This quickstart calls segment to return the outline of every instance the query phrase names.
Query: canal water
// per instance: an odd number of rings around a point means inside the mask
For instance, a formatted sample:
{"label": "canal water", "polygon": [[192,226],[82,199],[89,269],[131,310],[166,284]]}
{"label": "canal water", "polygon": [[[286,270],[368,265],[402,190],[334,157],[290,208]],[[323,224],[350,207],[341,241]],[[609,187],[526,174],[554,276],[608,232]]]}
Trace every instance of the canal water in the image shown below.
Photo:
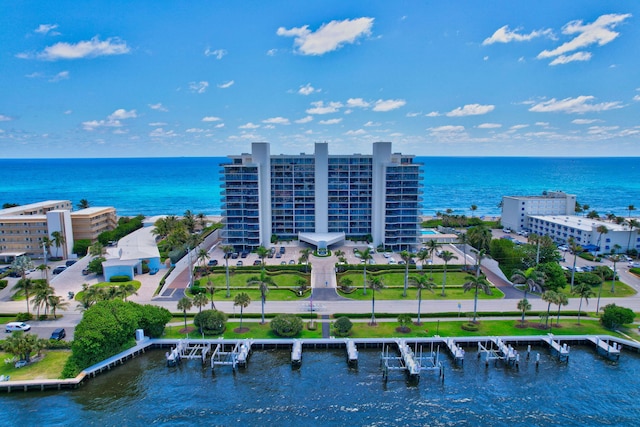
{"label": "canal water", "polygon": [[640,425],[640,356],[624,352],[617,364],[598,356],[592,346],[572,349],[569,363],[561,363],[551,357],[547,349],[540,347],[532,351],[541,355],[539,368],[533,361],[521,361],[519,369],[478,361],[474,351],[467,351],[464,368],[455,368],[446,356],[440,359],[445,363],[445,378],[443,383],[436,373],[424,372],[418,384],[409,384],[402,373],[393,371],[385,383],[380,370],[378,349],[361,350],[358,369],[347,368],[344,350],[304,350],[301,368],[292,370],[289,351],[279,350],[255,350],[246,369],[233,373],[229,367],[217,368],[215,374],[195,361],[184,362],[176,368],[166,368],[163,351],[152,351],[86,383],[80,389],[57,392],[15,392],[1,397],[0,414],[3,425],[13,425],[176,426],[210,425],[221,426],[455,426],[634,426]]}

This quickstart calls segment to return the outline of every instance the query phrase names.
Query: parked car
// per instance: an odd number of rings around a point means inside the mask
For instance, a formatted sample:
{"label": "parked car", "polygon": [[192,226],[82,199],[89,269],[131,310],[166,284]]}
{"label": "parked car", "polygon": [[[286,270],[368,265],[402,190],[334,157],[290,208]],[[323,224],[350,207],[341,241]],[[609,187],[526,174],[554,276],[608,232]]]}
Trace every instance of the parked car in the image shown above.
{"label": "parked car", "polygon": [[391,258],[390,257],[388,263],[391,264],[396,264],[396,263],[395,259]]}
{"label": "parked car", "polygon": [[281,254],[285,254],[286,250],[284,246],[281,246],[279,250],[279,251]]}
{"label": "parked car", "polygon": [[289,263],[291,265],[295,264],[295,261],[294,260],[290,260]]}
{"label": "parked car", "polygon": [[282,265],[286,265],[286,261],[281,261],[280,265],[281,264]]}
{"label": "parked car", "polygon": [[25,360],[20,360],[16,362],[15,361],[14,367],[16,368],[20,368],[25,366],[29,363]]}
{"label": "parked car", "polygon": [[256,259],[253,264],[254,266],[258,266],[261,265],[261,260],[257,259]]}
{"label": "parked car", "polygon": [[283,255],[279,252],[277,252],[275,256],[277,258],[281,258],[282,256]]}
{"label": "parked car", "polygon": [[154,275],[158,273],[159,269],[157,268],[152,268],[149,270],[149,274],[152,275]]}
{"label": "parked car", "polygon": [[385,252],[384,251],[383,256],[388,259],[389,258],[391,257],[391,253],[387,252]]}
{"label": "parked car", "polygon": [[65,263],[66,267],[70,267],[76,263],[78,261],[76,260],[67,260]]}
{"label": "parked car", "polygon": [[237,259],[239,256],[240,255],[236,252],[234,252],[231,254],[231,258],[233,259]]}
{"label": "parked car", "polygon": [[242,259],[243,258],[246,258],[248,256],[249,252],[247,251],[242,251],[240,255]]}
{"label": "parked car", "polygon": [[91,273],[89,269],[87,268],[86,268],[82,270],[82,275],[84,275],[85,276],[90,274]]}
{"label": "parked car", "polygon": [[629,265],[630,268],[640,268],[640,262],[630,262]]}
{"label": "parked car", "polygon": [[55,275],[59,274],[66,270],[68,268],[65,266],[58,266],[53,269],[52,273]]}
{"label": "parked car", "polygon": [[559,247],[558,245],[558,250],[565,252],[569,250],[569,248],[568,247],[564,245],[560,245]]}
{"label": "parked car", "polygon": [[65,338],[66,336],[66,332],[64,328],[56,328],[52,333],[50,337],[51,340],[61,340]]}
{"label": "parked car", "polygon": [[208,266],[217,266],[218,264],[218,260],[216,259],[212,259],[208,261]]}
{"label": "parked car", "polygon": [[31,327],[30,325],[23,322],[10,322],[6,324],[5,328],[5,332],[7,333],[15,331],[28,331],[32,328]]}

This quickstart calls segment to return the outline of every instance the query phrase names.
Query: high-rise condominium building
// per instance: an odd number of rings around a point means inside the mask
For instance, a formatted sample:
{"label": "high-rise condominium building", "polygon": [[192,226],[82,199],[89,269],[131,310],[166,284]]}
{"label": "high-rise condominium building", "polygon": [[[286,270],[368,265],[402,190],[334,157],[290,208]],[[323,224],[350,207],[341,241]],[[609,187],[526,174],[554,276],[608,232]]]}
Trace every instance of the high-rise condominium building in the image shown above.
{"label": "high-rise condominium building", "polygon": [[252,143],[252,153],[228,157],[232,161],[222,165],[223,227],[222,237],[225,243],[239,249],[251,249],[261,245],[270,247],[273,234],[279,239],[298,238],[321,247],[336,243],[347,237],[368,237],[375,246],[382,245],[396,250],[416,248],[419,242],[422,184],[422,164],[414,162],[414,156],[392,153],[390,142],[373,143],[373,155],[329,155],[327,143],[316,143],[314,154],[286,155],[271,155],[269,143]]}

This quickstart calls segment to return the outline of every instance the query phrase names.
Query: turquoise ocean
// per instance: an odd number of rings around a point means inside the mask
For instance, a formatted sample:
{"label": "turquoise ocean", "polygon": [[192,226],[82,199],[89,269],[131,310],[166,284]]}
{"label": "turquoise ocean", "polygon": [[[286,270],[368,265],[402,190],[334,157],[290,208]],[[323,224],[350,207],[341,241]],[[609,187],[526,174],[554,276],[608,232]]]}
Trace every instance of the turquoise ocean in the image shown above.
{"label": "turquoise ocean", "polygon": [[[226,157],[202,157],[198,158],[120,158],[94,159],[0,159],[0,203],[14,203],[23,204],[52,199],[70,200],[76,205],[80,199],[87,199],[92,206],[115,206],[119,215],[183,214],[189,208],[193,213],[221,214],[220,165],[229,161]],[[457,214],[471,215],[470,205],[477,205],[476,216],[500,214],[499,204],[503,195],[535,195],[547,190],[560,190],[577,195],[578,203],[588,205],[602,215],[609,213],[626,216],[628,205],[640,206],[640,167],[638,158],[520,158],[498,157],[417,157],[417,161],[424,164],[424,190],[423,213],[428,216],[450,208]]]}

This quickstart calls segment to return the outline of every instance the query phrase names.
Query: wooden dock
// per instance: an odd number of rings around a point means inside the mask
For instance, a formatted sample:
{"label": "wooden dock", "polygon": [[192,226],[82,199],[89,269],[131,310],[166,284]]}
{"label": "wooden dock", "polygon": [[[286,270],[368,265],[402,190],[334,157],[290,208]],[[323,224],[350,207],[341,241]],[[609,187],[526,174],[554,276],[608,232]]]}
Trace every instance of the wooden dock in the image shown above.
{"label": "wooden dock", "polygon": [[358,352],[356,344],[351,340],[346,338],[345,342],[345,346],[347,355],[347,362],[349,366],[357,366],[358,362]]}
{"label": "wooden dock", "polygon": [[620,345],[614,342],[610,345],[608,340],[603,340],[596,336],[590,336],[586,338],[591,342],[594,343],[599,354],[605,355],[608,359],[618,361],[620,356]]}
{"label": "wooden dock", "polygon": [[457,344],[454,338],[443,338],[442,340],[446,346],[453,359],[456,364],[462,366],[464,363],[464,358],[465,352],[463,348]]}
{"label": "wooden dock", "polygon": [[303,342],[301,340],[295,339],[292,344],[291,356],[291,360],[292,366],[297,367],[301,366],[302,360],[302,346]]}
{"label": "wooden dock", "polygon": [[557,357],[559,361],[565,362],[569,362],[570,347],[565,343],[561,345],[560,340],[556,341],[551,333],[546,336],[540,338],[549,345],[553,354]]}

